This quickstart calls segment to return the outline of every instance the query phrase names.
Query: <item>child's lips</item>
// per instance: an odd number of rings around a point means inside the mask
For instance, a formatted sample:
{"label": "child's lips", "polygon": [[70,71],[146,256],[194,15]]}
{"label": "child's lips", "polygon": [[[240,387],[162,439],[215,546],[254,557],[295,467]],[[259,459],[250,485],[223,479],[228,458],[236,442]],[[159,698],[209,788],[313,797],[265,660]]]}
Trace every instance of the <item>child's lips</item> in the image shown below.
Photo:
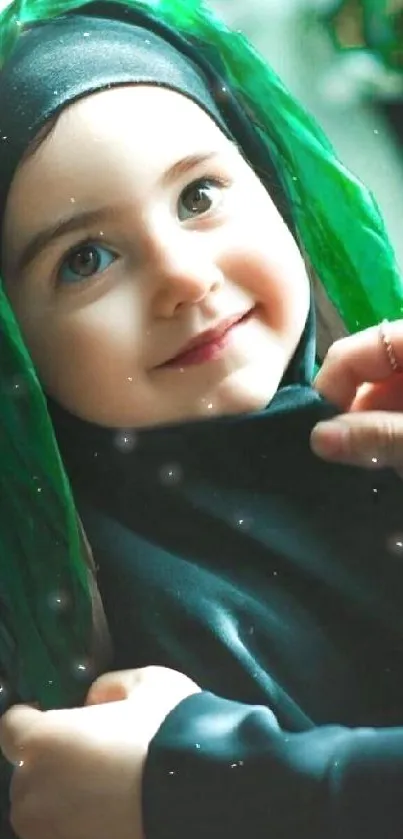
{"label": "child's lips", "polygon": [[205,332],[187,344],[184,350],[180,351],[176,356],[159,366],[161,368],[183,367],[202,363],[218,358],[224,348],[227,344],[233,330],[248,320],[251,314],[251,309],[245,314],[240,314],[224,321],[216,328]]}

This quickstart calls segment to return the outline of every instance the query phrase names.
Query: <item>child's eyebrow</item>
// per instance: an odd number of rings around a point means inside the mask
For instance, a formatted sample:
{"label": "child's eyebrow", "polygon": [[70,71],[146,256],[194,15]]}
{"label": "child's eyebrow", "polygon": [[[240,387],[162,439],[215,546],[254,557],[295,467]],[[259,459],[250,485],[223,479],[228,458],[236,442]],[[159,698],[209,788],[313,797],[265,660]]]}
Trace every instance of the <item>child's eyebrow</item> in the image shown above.
{"label": "child's eyebrow", "polygon": [[185,174],[192,169],[209,162],[220,154],[218,151],[210,151],[212,152],[195,154],[187,156],[177,162],[164,173],[160,181],[162,186],[167,186],[177,179]]}
{"label": "child's eyebrow", "polygon": [[[93,210],[84,211],[59,220],[54,224],[39,231],[31,237],[18,255],[13,273],[19,274],[26,270],[28,266],[37,256],[43,250],[57,239],[82,228],[100,224],[128,212],[128,205],[124,204],[116,207],[110,205]],[[191,155],[178,161],[163,174],[160,180],[161,186],[167,186],[192,169],[207,162],[218,156],[218,151]]]}
{"label": "child's eyebrow", "polygon": [[54,224],[39,231],[30,238],[19,254],[15,264],[14,271],[16,274],[23,272],[39,253],[51,244],[55,240],[77,230],[90,226],[99,224],[108,220],[108,218],[116,218],[117,214],[122,214],[123,211],[127,211],[127,207],[113,207],[109,205],[106,207],[99,208],[95,210],[84,211],[60,220]]}

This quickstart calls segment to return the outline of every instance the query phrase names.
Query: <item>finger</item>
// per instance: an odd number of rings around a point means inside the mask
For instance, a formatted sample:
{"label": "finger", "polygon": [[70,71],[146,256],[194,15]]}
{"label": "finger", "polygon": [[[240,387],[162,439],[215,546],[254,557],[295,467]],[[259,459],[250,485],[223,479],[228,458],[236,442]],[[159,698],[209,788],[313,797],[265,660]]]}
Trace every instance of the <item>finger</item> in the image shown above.
{"label": "finger", "polygon": [[[393,375],[388,357],[381,339],[380,327],[378,325],[335,342],[330,348],[322,366],[315,380],[315,388],[329,401],[343,409],[347,410],[351,404],[360,385],[365,382],[378,382],[384,380]],[[397,362],[403,367],[403,319],[388,324],[388,338],[393,346]]]}
{"label": "finger", "polygon": [[36,727],[41,716],[42,712],[30,706],[24,705],[16,705],[7,711],[0,720],[0,748],[4,756],[10,763],[19,764],[22,760],[25,749],[27,739],[32,729]]}
{"label": "finger", "polygon": [[398,411],[403,412],[403,375],[396,374],[385,380],[375,384],[365,384],[360,387],[350,407],[350,411]]}
{"label": "finger", "polygon": [[388,466],[397,469],[403,468],[403,416],[399,413],[387,412],[348,413],[333,420],[317,424],[311,433],[311,446],[315,454],[327,460],[370,468],[378,468]]}
{"label": "finger", "polygon": [[131,692],[139,683],[141,670],[134,670],[112,672],[101,675],[91,686],[87,695],[85,705],[99,704],[124,700],[128,698]]}

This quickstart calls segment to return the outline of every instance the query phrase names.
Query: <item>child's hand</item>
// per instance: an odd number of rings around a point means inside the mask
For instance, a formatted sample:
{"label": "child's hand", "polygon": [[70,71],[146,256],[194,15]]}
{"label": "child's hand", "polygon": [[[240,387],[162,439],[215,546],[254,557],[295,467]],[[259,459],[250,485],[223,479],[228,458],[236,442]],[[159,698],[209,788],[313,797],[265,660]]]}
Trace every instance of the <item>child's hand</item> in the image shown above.
{"label": "child's hand", "polygon": [[191,680],[178,672],[160,667],[149,667],[144,669],[107,674],[95,682],[89,692],[86,708],[42,712],[28,706],[13,706],[0,721],[0,746],[6,758],[15,765],[11,786],[11,823],[20,839],[135,839],[143,839],[141,803],[142,772],[149,744],[167,715],[184,699],[200,690]]}
{"label": "child's hand", "polygon": [[336,342],[331,348],[315,381],[315,388],[326,398],[345,412],[340,417],[318,424],[312,434],[312,447],[316,454],[327,459],[372,468],[387,466],[395,468],[399,474],[403,475],[403,319],[387,324],[387,336],[395,361],[399,365],[401,372],[393,372],[392,365],[383,341],[380,327],[376,326]]}

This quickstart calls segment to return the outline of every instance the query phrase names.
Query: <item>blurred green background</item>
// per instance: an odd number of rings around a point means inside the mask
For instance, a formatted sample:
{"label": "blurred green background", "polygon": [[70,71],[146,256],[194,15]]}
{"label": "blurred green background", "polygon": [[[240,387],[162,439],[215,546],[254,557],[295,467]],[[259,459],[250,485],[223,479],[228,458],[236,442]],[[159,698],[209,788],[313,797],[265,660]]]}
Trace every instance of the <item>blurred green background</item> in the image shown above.
{"label": "blurred green background", "polygon": [[349,168],[371,188],[383,212],[400,265],[403,267],[403,0],[262,0],[213,0],[212,5],[231,26],[242,31],[266,57],[288,86],[317,118],[331,139],[339,155]]}

